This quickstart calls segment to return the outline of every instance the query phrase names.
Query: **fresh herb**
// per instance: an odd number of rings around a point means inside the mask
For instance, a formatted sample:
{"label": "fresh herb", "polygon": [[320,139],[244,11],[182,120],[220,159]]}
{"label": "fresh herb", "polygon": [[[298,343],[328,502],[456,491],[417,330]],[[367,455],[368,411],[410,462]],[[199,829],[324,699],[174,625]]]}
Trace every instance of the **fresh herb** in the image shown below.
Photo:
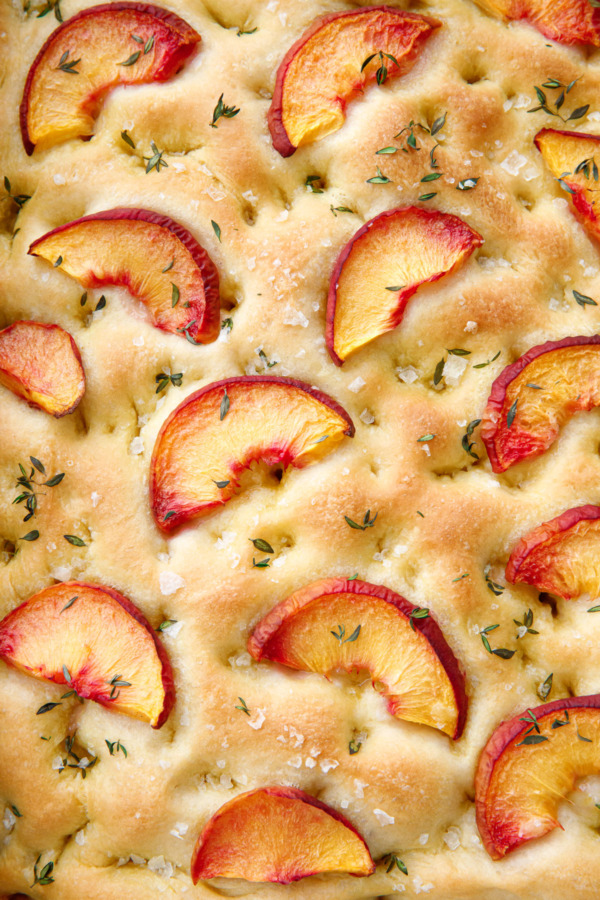
{"label": "fresh herb", "polygon": [[195,340],[193,336],[189,333],[189,329],[191,329],[196,323],[197,319],[193,319],[184,326],[177,328],[177,332],[182,333],[191,344],[196,345],[200,342]]}
{"label": "fresh herb", "polygon": [[31,887],[33,887],[38,884],[41,885],[47,885],[52,883],[56,880],[51,876],[54,868],[54,862],[51,861],[44,865],[42,869],[38,872],[38,867],[42,854],[39,854],[34,865],[34,881]]}
{"label": "fresh herb", "polygon": [[545,701],[549,695],[552,689],[553,673],[550,673],[544,681],[539,687],[537,691],[538,695],[542,701]]}
{"label": "fresh herb", "polygon": [[470,573],[464,573],[459,576],[451,580],[454,583],[458,582],[470,576]]}
{"label": "fresh herb", "polygon": [[168,272],[172,269],[174,265],[175,259],[173,258],[165,267],[162,271],[161,273],[164,274]]}
{"label": "fresh herb", "polygon": [[429,433],[418,438],[416,442],[428,442],[432,440],[436,437],[436,433]]}
{"label": "fresh herb", "polygon": [[230,317],[226,317],[221,323],[221,330],[226,330],[230,333],[233,327],[233,319]]}
{"label": "fresh herb", "polygon": [[582,294],[575,290],[572,291],[572,292],[576,301],[584,310],[586,305],[597,306],[597,302],[591,298],[587,296]]}
{"label": "fresh herb", "polygon": [[553,721],[551,726],[553,730],[570,724],[569,713],[568,715],[568,710],[564,710],[565,714],[565,719],[563,720],[558,719],[558,718]]}
{"label": "fresh herb", "polygon": [[528,724],[531,723],[531,727],[524,733],[527,734],[534,732],[540,733],[540,729],[535,715],[531,709],[528,709],[524,717],[520,717],[519,720]]}
{"label": "fresh herb", "polygon": [[258,31],[258,27],[256,27],[250,30],[246,30],[238,29],[237,34],[236,36],[249,35],[253,34]]}
{"label": "fresh herb", "polygon": [[70,599],[60,611],[60,613],[62,613],[71,607],[75,603],[78,598],[77,594]]}
{"label": "fresh herb", "polygon": [[418,197],[418,200],[423,202],[427,201],[431,199],[437,195],[436,192],[429,192]]}
{"label": "fresh herb", "polygon": [[112,688],[108,699],[117,699],[120,693],[119,688],[131,686],[131,683],[123,680],[121,675],[115,675],[111,680],[106,683]]}
{"label": "fresh herb", "polygon": [[397,855],[393,854],[389,854],[383,857],[384,864],[387,864],[386,874],[389,874],[395,867],[401,872],[406,875],[408,875],[408,871],[405,864]]}
{"label": "fresh herb", "polygon": [[[540,86],[534,86],[539,105],[529,110],[528,114],[541,110],[550,116],[557,117],[564,123],[582,118],[589,110],[589,104],[584,105],[575,109],[565,118],[560,112],[566,98],[579,79],[575,79],[567,85],[554,78],[548,78],[546,82]],[[554,110],[551,110],[547,96],[542,88],[559,92],[555,99],[551,101],[554,106]]]}
{"label": "fresh herb", "polygon": [[353,581],[357,579],[358,577],[358,573],[355,573],[355,574],[347,579],[349,581]]}
{"label": "fresh herb", "polygon": [[79,537],[75,535],[68,535],[63,535],[64,539],[68,541],[71,545],[75,546],[80,547],[86,546],[85,542]]}
{"label": "fresh herb", "polygon": [[378,514],[377,512],[374,517],[370,520],[370,508],[364,515],[362,524],[358,524],[351,519],[347,516],[344,516],[346,523],[353,529],[364,531],[369,527],[373,527],[377,518]]}
{"label": "fresh herb", "polygon": [[56,69],[74,75],[81,74],[74,68],[81,62],[81,58],[75,59],[68,61],[70,51],[66,50],[62,55]]}
{"label": "fresh herb", "polygon": [[487,566],[484,570],[484,575],[487,587],[496,597],[500,595],[505,591],[505,587],[493,581],[489,576],[490,566]]}
{"label": "fresh herb", "polygon": [[33,542],[39,538],[40,534],[38,530],[32,530],[22,537],[16,540],[23,540],[29,542]]}
{"label": "fresh herb", "polygon": [[132,139],[129,135],[126,129],[121,132],[121,138],[127,145],[133,149],[135,149],[135,145]]}
{"label": "fresh herb", "polygon": [[180,297],[180,291],[178,287],[175,283],[171,282],[172,287],[172,291],[171,306],[173,308],[178,304]]}
{"label": "fresh herb", "polygon": [[221,117],[228,118],[234,118],[240,111],[240,109],[233,106],[226,106],[223,101],[223,93],[222,93],[213,111],[212,121],[209,123],[211,127],[218,127],[216,123]]}
{"label": "fresh herb", "polygon": [[239,700],[241,704],[240,706],[235,706],[235,709],[239,710],[243,712],[247,715],[250,716],[251,714],[250,710],[247,705],[244,699],[240,697],[238,697]]}
{"label": "fresh herb", "polygon": [[474,459],[478,460],[479,456],[473,449],[477,442],[471,440],[475,428],[481,423],[481,419],[475,419],[468,423],[465,434],[462,437],[462,447],[464,451]]}
{"label": "fresh herb", "polygon": [[531,609],[528,609],[524,616],[523,623],[513,618],[513,622],[519,627],[519,632],[522,632],[522,634],[517,633],[517,639],[527,633],[537,635],[539,632],[531,628],[533,621],[533,613]]}
{"label": "fresh herb", "polygon": [[580,741],[592,743],[592,739],[582,736],[577,729],[577,736]]}
{"label": "fresh herb", "polygon": [[514,421],[517,409],[518,402],[518,398],[513,402],[508,411],[506,419],[507,428],[510,429]]}
{"label": "fresh herb", "polygon": [[476,187],[480,177],[470,177],[459,181],[456,186],[456,190],[465,191],[471,190]]}
{"label": "fresh herb", "polygon": [[516,651],[503,648],[492,649],[489,642],[487,635],[500,626],[497,623],[486,627],[479,632],[483,644],[487,652],[498,656],[504,659],[510,659]]}
{"label": "fresh herb", "polygon": [[471,351],[461,348],[456,348],[448,349],[447,347],[447,352],[451,355],[462,357],[467,357],[465,356],[471,355]]}
{"label": "fresh herb", "polygon": [[433,172],[426,175],[420,179],[421,183],[426,183],[437,180],[442,177],[442,173]]}
{"label": "fresh herb", "polygon": [[407,285],[399,285],[397,286],[387,286],[385,289],[391,292],[398,292],[403,289]]}
{"label": "fresh herb", "polygon": [[62,264],[63,260],[63,259],[62,255],[59,255],[53,264],[53,267],[57,268],[58,267]]}
{"label": "fresh herb", "polygon": [[270,563],[270,559],[269,558],[262,560],[257,563],[254,557],[253,560],[252,567],[254,568],[258,568],[263,569],[269,567]]}
{"label": "fresh herb", "polygon": [[145,44],[144,47],[144,55],[146,55],[151,51],[154,46],[155,41],[155,37],[153,33],[148,39]]}
{"label": "fresh herb", "polygon": [[163,372],[155,375],[155,382],[157,385],[155,392],[157,394],[164,390],[170,382],[174,386],[181,386],[183,377],[183,373],[169,374]]}
{"label": "fresh herb", "polygon": [[164,151],[159,151],[154,141],[151,141],[150,147],[151,145],[152,155],[148,157],[143,156],[143,160],[147,163],[145,171],[148,175],[154,167],[159,174],[161,166],[168,167],[168,163],[163,158]]}
{"label": "fresh herb", "polygon": [[349,755],[354,755],[358,753],[362,745],[362,741],[361,741],[356,738],[354,738],[349,741],[348,749],[349,751]]}
{"label": "fresh herb", "polygon": [[261,538],[255,539],[248,539],[252,542],[256,549],[262,552],[272,554],[275,552],[271,545],[265,540]]}
{"label": "fresh herb", "polygon": [[376,169],[377,175],[367,179],[367,183],[378,184],[384,184],[391,183],[391,180],[381,172],[380,168],[377,165]]}
{"label": "fresh herb", "polygon": [[390,155],[394,154],[398,152],[398,148],[391,146],[387,146],[376,151],[376,155]]}
{"label": "fresh herb", "polygon": [[496,360],[500,356],[501,352],[502,351],[498,351],[495,355],[495,356],[483,363],[475,364],[473,366],[474,369],[480,369],[486,367]]}
{"label": "fresh herb", "polygon": [[129,67],[135,64],[138,60],[141,55],[142,51],[138,50],[131,54],[128,59],[117,64],[123,67]]}
{"label": "fresh herb", "polygon": [[7,176],[4,176],[4,186],[8,197],[16,204],[20,210],[24,205],[31,197],[30,195],[22,194],[12,194],[11,184]]}
{"label": "fresh herb", "polygon": [[175,515],[175,510],[171,510],[167,512],[163,518],[163,521],[168,521],[171,517]]}
{"label": "fresh herb", "polygon": [[388,69],[385,63],[385,59],[387,59],[394,63],[398,69],[400,68],[399,64],[395,57],[382,51],[379,51],[367,57],[362,64],[360,71],[362,73],[369,63],[377,56],[379,57],[379,62],[380,64],[376,72],[376,80],[378,85],[384,84],[387,79],[388,73]]}
{"label": "fresh herb", "polygon": [[424,514],[421,511],[417,510],[416,512],[420,517],[425,518]]}
{"label": "fresh herb", "polygon": [[262,348],[261,348],[256,351],[264,365],[264,368],[269,369],[277,365],[277,360],[273,361],[269,361],[268,357]]}
{"label": "fresh herb", "polygon": [[47,480],[42,482],[36,482],[36,471],[42,475],[47,475],[46,471],[41,461],[34,457],[30,456],[31,467],[29,475],[22,464],[19,463],[20,476],[16,479],[16,485],[20,492],[12,502],[15,504],[25,503],[25,507],[27,512],[23,520],[25,522],[34,516],[38,506],[38,496],[44,496],[44,492],[37,491],[34,489],[42,486],[53,487],[57,486],[65,478],[64,473],[58,473]]}
{"label": "fresh herb", "polygon": [[412,630],[415,631],[415,627],[414,622],[415,619],[424,619],[429,617],[429,608],[424,608],[416,607],[409,613],[409,623]]}
{"label": "fresh herb", "polygon": [[[37,12],[36,18],[40,18],[45,16],[53,10],[56,20],[60,23],[64,22],[60,8],[60,4],[61,0],[47,0],[46,5],[42,9]],[[24,9],[25,12],[29,12],[30,0],[27,0]]]}
{"label": "fresh herb", "polygon": [[573,174],[578,174],[582,172],[589,181],[590,176],[590,171],[593,178],[596,183],[599,179],[599,171],[596,163],[594,157],[590,157],[581,161],[576,167]]}
{"label": "fresh herb", "polygon": [[600,611],[600,605],[597,605],[593,607],[588,609],[587,612],[589,613],[596,612]]}
{"label": "fresh herb", "polygon": [[157,631],[162,632],[169,627],[177,623],[177,620],[170,619],[166,619],[158,626]]}
{"label": "fresh herb", "polygon": [[106,299],[104,295],[102,295],[99,300],[95,307],[94,312],[99,311],[105,308],[106,304]]}
{"label": "fresh herb", "polygon": [[227,487],[230,483],[230,480],[225,480],[219,481],[213,480],[213,482],[219,489],[223,489]]}
{"label": "fresh herb", "polygon": [[515,746],[528,745],[535,745],[549,740],[548,737],[538,734],[529,734],[518,744]]}
{"label": "fresh herb", "polygon": [[230,401],[226,387],[224,391],[220,406],[220,419],[222,422],[228,412],[230,408]]}
{"label": "fresh herb", "polygon": [[83,307],[86,305],[88,297],[87,291],[82,294],[82,295],[80,299],[80,306]]}
{"label": "fresh herb", "polygon": [[37,710],[36,715],[41,715],[46,713],[62,704],[59,702],[49,702],[44,704]]}
{"label": "fresh herb", "polygon": [[355,642],[358,638],[360,634],[361,628],[360,623],[353,632],[347,639],[345,636],[345,625],[337,625],[337,631],[331,631],[330,633],[341,643]]}
{"label": "fresh herb", "polygon": [[317,175],[308,175],[305,181],[305,185],[312,193],[319,194],[324,193],[324,181],[321,176]]}
{"label": "fresh herb", "polygon": [[222,242],[221,237],[221,229],[219,225],[213,220],[211,220],[211,224],[215,234],[217,238],[220,243]]}
{"label": "fresh herb", "polygon": [[337,217],[337,212],[345,213],[349,213],[354,214],[354,211],[347,207],[341,206],[335,207],[332,205],[330,205],[330,209],[333,215]]}
{"label": "fresh herb", "polygon": [[440,383],[443,375],[443,371],[445,363],[445,359],[443,357],[437,364],[434,371],[433,382],[436,387]]}
{"label": "fresh herb", "polygon": [[124,755],[126,759],[128,755],[128,752],[125,747],[120,740],[115,741],[111,742],[106,739],[105,738],[105,742],[109,750],[110,755],[112,756],[121,751]]}

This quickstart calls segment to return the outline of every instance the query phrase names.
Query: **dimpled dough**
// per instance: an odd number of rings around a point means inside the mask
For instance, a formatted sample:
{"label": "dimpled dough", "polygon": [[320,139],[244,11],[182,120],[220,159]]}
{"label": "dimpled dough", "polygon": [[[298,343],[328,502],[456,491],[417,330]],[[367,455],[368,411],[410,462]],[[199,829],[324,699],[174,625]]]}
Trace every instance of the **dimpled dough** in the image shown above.
{"label": "dimpled dough", "polygon": [[[67,702],[38,718],[37,708],[60,697],[61,690],[0,665],[0,893],[53,900],[136,900],[216,897],[213,887],[190,882],[190,860],[196,838],[212,814],[238,793],[270,784],[297,786],[345,814],[365,838],[375,861],[394,851],[408,867],[408,876],[381,863],[372,878],[320,875],[286,886],[238,885],[246,897],[267,900],[368,900],[425,894],[438,900],[589,900],[598,894],[597,822],[563,803],[560,829],[499,863],[489,859],[477,835],[472,802],[477,755],[499,722],[539,703],[536,690],[554,672],[552,698],[600,691],[600,616],[587,615],[588,599],[541,604],[533,587],[509,585],[499,597],[487,588],[483,570],[502,585],[509,552],[521,535],[571,506],[600,502],[599,411],[575,416],[546,455],[496,477],[475,429],[477,461],[460,444],[468,423],[481,417],[493,378],[534,344],[599,330],[600,307],[576,305],[571,289],[593,298],[600,295],[598,249],[575,218],[532,142],[537,131],[558,121],[538,111],[534,88],[550,77],[577,83],[564,103],[567,111],[591,102],[590,114],[568,126],[598,132],[599,50],[554,45],[527,23],[504,24],[466,0],[391,1],[392,6],[428,14],[442,22],[406,75],[370,89],[349,105],[342,129],[283,160],[272,148],[266,117],[279,61],[318,14],[365,5],[331,0],[170,0],[167,6],[202,34],[199,53],[173,81],[112,91],[100,112],[92,141],[73,140],[27,158],[21,142],[17,113],[28,68],[56,22],[53,15],[24,15],[20,0],[3,0],[0,10],[1,169],[15,193],[32,195],[20,213],[9,199],[0,199],[0,326],[24,319],[58,323],[72,334],[82,352],[87,390],[76,412],[57,421],[0,388],[0,501],[0,616],[55,580],[79,579],[111,586],[133,600],[155,628],[167,618],[178,622],[161,634],[174,669],[177,699],[169,719],[159,731],[93,704]],[[301,673],[249,659],[245,646],[251,627],[281,599],[314,579],[356,574],[431,610],[465,671],[470,701],[465,735],[455,744],[440,732],[392,718],[368,681]],[[148,499],[149,458],[161,424],[189,393],[220,378],[263,371],[259,348],[274,365],[270,373],[298,378],[330,394],[351,414],[357,432],[312,468],[287,470],[281,481],[260,469],[244,476],[244,492],[216,513],[167,539],[153,525]],[[222,314],[234,323],[215,343],[201,347],[152,327],[141,306],[120,289],[107,288],[105,309],[91,314],[102,292],[93,290],[82,307],[80,285],[26,250],[44,232],[83,215],[118,206],[152,208],[187,227],[213,258],[221,276]],[[363,348],[337,369],[323,346],[328,279],[340,250],[364,222],[388,208],[414,203],[428,190],[437,194],[423,205],[462,217],[485,241],[454,275],[421,289],[399,328]],[[23,505],[13,505],[19,464],[32,455],[66,478],[42,497],[35,518],[23,524]],[[430,123],[447,112],[436,155],[442,179],[421,185],[433,142],[417,130],[421,151],[375,156],[411,120]],[[99,758],[84,781],[77,769],[57,769],[70,723],[76,716],[79,751]],[[490,645],[518,650],[510,661],[486,653],[477,630],[498,623]],[[54,883],[32,886],[34,861],[54,861]],[[252,568],[263,556],[248,540],[260,536],[275,549],[269,568]],[[470,350],[470,356],[453,357],[436,389],[433,370],[453,347]],[[516,640],[516,624],[530,607],[538,634]],[[219,95],[241,113],[209,126]],[[183,383],[156,394],[156,373],[183,373]],[[153,140],[169,167],[144,173]],[[41,534],[12,557],[11,545],[33,525]],[[359,522],[369,508],[378,520],[364,531],[348,528],[344,516]],[[87,0],[61,0],[64,19],[91,5]],[[308,175],[321,176],[323,193],[313,193],[304,184]],[[129,753],[110,756],[105,741],[121,741]],[[369,184],[378,164],[391,183]],[[456,190],[459,180],[480,178],[472,191]],[[361,734],[361,751],[350,756],[348,742]],[[62,535],[79,535],[86,547],[72,547]],[[126,128],[137,148],[133,151],[119,136]],[[252,715],[236,709],[242,696]]]}

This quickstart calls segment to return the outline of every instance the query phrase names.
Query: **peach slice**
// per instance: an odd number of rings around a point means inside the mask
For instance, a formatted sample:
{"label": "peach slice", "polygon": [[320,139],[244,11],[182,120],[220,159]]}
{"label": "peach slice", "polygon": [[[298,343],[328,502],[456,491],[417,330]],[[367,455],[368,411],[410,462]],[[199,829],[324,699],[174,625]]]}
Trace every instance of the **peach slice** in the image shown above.
{"label": "peach slice", "polygon": [[369,669],[373,682],[384,684],[384,693],[390,713],[398,718],[431,726],[456,739],[463,733],[467,709],[464,677],[457,661],[437,624],[429,614],[423,618],[413,617],[415,607],[386,587],[355,580],[331,578],[317,581],[297,591],[275,606],[256,626],[248,642],[248,651],[257,660],[266,659],[297,669],[327,674],[335,670]]}
{"label": "peach slice", "polygon": [[495,380],[482,418],[481,433],[494,472],[503,472],[522,460],[538,456],[546,451],[555,441],[561,427],[576,411],[589,410],[600,404],[600,335],[568,337],[558,341],[551,341],[532,348],[505,369]]}
{"label": "peach slice", "polygon": [[273,376],[239,376],[209,384],[192,394],[173,411],[161,428],[152,454],[150,484],[151,507],[157,524],[166,533],[190,519],[202,516],[228,501],[239,484],[238,475],[254,462],[303,468],[323,458],[346,436],[354,436],[354,426],[346,411],[329,396],[295,379]]}
{"label": "peach slice", "polygon": [[[595,208],[595,195],[598,190],[598,183],[593,174],[595,165],[597,175],[600,164],[600,137],[588,134],[563,131],[545,128],[535,136],[535,144],[542,154],[545,162],[552,173],[566,188],[576,213],[587,231],[600,241],[600,224]],[[598,153],[598,162],[594,161],[594,155]],[[600,14],[600,9],[594,9],[594,13]]]}
{"label": "peach slice", "polygon": [[596,562],[600,551],[600,506],[587,505],[567,510],[557,517],[535,528],[523,537],[513,549],[506,568],[506,579],[512,583],[522,582],[536,586],[538,590],[550,592],[567,600],[588,592],[594,597],[600,596],[600,573]]}
{"label": "peach slice", "polygon": [[136,606],[115,590],[91,584],[70,582],[56,584],[39,592],[12,611],[0,623],[0,658],[21,671],[42,680],[65,685],[67,691],[75,691],[79,697],[93,700],[116,711],[149,722],[155,729],[164,724],[174,703],[173,675],[167,655],[152,628]]}
{"label": "peach slice", "polygon": [[[284,157],[290,156],[298,147],[321,139],[340,128],[344,122],[346,105],[369,83],[402,75],[412,67],[425,41],[441,23],[432,18],[383,6],[378,6],[330,13],[318,18],[288,51],[278,69],[272,103],[267,117],[274,148]],[[370,56],[375,57],[362,68]]]}
{"label": "peach slice", "polygon": [[21,131],[26,152],[31,156],[36,146],[45,149],[75,137],[88,138],[93,134],[95,119],[105,96],[114,86],[166,81],[176,74],[194,53],[201,38],[189,24],[170,11],[147,3],[119,1],[82,10],[57,28],[43,45],[29,71],[20,110]]}
{"label": "peach slice", "polygon": [[271,882],[287,884],[313,874],[327,872],[346,872],[355,876],[369,876],[375,871],[375,865],[363,838],[344,816],[318,800],[298,789],[274,786],[243,793],[221,807],[209,821],[198,839],[192,857],[191,871],[193,883],[217,877],[242,878],[252,882]]}
{"label": "peach slice", "polygon": [[88,288],[118,285],[126,287],[130,293],[146,305],[155,326],[171,333],[177,333],[195,343],[211,343],[218,336],[220,324],[219,274],[211,258],[186,228],[168,217],[145,209],[116,208],[80,218],[50,231],[32,243],[29,253],[47,260]]}
{"label": "peach slice", "polygon": [[77,346],[70,334],[57,325],[25,321],[17,321],[0,332],[0,383],[35,407],[43,410],[58,418],[72,412],[79,404],[85,391],[85,377],[80,354]]}
{"label": "peach slice", "polygon": [[511,20],[525,20],[535,27],[547,38],[563,44],[585,43],[600,47],[600,11],[587,0],[513,0],[475,0],[481,7],[491,14]]}
{"label": "peach slice", "polygon": [[408,301],[423,284],[437,281],[457,268],[483,241],[482,237],[456,216],[416,207],[406,207],[389,210],[373,218],[361,227],[340,253],[330,281],[327,310],[326,340],[330,355],[337,365],[341,365],[349,354],[400,324]]}
{"label": "peach slice", "polygon": [[527,841],[540,837],[560,826],[556,816],[558,801],[572,791],[578,778],[600,772],[600,694],[560,699],[540,706],[502,723],[493,733],[480,756],[475,782],[477,824],[486,849],[493,859],[499,859]]}

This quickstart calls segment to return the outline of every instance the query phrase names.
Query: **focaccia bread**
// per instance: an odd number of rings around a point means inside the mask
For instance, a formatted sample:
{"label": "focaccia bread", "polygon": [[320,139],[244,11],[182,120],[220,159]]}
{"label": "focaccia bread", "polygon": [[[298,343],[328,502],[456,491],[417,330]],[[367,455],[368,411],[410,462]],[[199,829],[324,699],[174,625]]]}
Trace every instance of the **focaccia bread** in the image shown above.
{"label": "focaccia bread", "polygon": [[439,900],[592,900],[598,896],[600,807],[599,443],[600,267],[594,192],[600,191],[600,14],[589,1],[392,0],[384,6],[338,0],[163,0],[95,6],[91,0],[1,0],[0,16],[0,675],[0,897],[56,900],[136,900],[238,896],[268,900],[370,900],[423,894]]}

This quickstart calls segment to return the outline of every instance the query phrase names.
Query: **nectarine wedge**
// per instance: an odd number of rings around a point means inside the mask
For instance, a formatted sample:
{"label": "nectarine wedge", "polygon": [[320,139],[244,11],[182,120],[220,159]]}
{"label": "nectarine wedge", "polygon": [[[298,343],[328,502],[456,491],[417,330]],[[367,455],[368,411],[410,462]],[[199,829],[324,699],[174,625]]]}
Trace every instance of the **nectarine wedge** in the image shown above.
{"label": "nectarine wedge", "polygon": [[145,304],[155,325],[163,330],[186,337],[193,343],[209,343],[217,338],[220,326],[219,274],[210,257],[186,228],[168,217],[145,209],[116,208],[80,218],[50,231],[32,243],[29,253],[47,260],[88,288],[118,285],[126,287],[132,295]]}
{"label": "nectarine wedge", "polygon": [[35,407],[43,410],[58,418],[72,412],[78,405],[85,391],[85,377],[79,350],[72,337],[59,326],[27,321],[18,321],[0,331],[0,383]]}
{"label": "nectarine wedge", "polygon": [[456,739],[463,733],[467,709],[464,676],[438,625],[430,615],[420,618],[411,616],[416,607],[386,587],[357,580],[330,578],[317,581],[297,591],[272,609],[256,626],[248,642],[248,651],[256,660],[267,659],[297,669],[327,674],[335,670],[369,669],[373,682],[384,684],[384,693],[390,713],[398,718],[434,727]]}
{"label": "nectarine wedge", "polygon": [[279,67],[268,121],[274,148],[284,157],[290,156],[298,147],[321,139],[340,128],[344,122],[346,105],[369,83],[378,82],[403,74],[412,67],[425,41],[441,23],[432,18],[383,6],[335,12],[319,17],[288,51]]}
{"label": "nectarine wedge", "polygon": [[414,207],[390,209],[365,223],[339,254],[330,282],[327,310],[326,341],[330,355],[337,365],[341,365],[349,354],[400,324],[408,301],[423,284],[437,281],[458,267],[483,241],[482,237],[457,216]]}
{"label": "nectarine wedge", "polygon": [[287,884],[313,874],[328,872],[345,872],[357,876],[369,876],[375,871],[375,866],[364,840],[347,819],[339,813],[318,800],[298,789],[274,786],[243,793],[221,807],[209,821],[198,839],[192,857],[191,871],[193,883],[217,877],[242,878],[252,882],[271,882]]}
{"label": "nectarine wedge", "polygon": [[547,38],[563,44],[585,43],[600,47],[600,10],[596,8],[587,0],[537,0],[476,0],[479,6],[496,16],[511,20],[525,20],[535,27]]}
{"label": "nectarine wedge", "polygon": [[36,678],[66,686],[66,692],[74,691],[79,697],[93,700],[116,711],[149,722],[155,729],[164,724],[174,703],[173,675],[168,658],[154,631],[140,611],[127,599],[115,590],[92,584],[69,582],[54,585],[36,594],[8,614],[0,623],[0,658],[21,671]]}
{"label": "nectarine wedge", "polygon": [[522,460],[538,456],[546,451],[555,441],[561,427],[577,411],[592,409],[600,404],[600,334],[589,337],[568,337],[558,341],[551,341],[532,348],[505,369],[495,380],[482,418],[481,433],[494,472],[503,472]]}
{"label": "nectarine wedge", "polygon": [[93,134],[95,119],[105,96],[114,86],[166,81],[171,78],[195,52],[200,37],[189,24],[170,11],[147,3],[120,0],[82,10],[57,28],[43,45],[29,71],[24,90],[20,113],[21,131],[26,152],[31,156],[36,146],[44,149],[75,137],[88,138]]}
{"label": "nectarine wedge", "polygon": [[600,773],[600,694],[560,699],[529,710],[501,724],[493,733],[480,756],[475,782],[477,823],[485,848],[493,859],[499,859],[526,842],[544,835],[560,825],[556,816],[559,801],[572,791],[578,778]]}
{"label": "nectarine wedge", "polygon": [[317,461],[330,452],[343,438],[354,434],[354,427],[347,413],[329,396],[297,380],[273,376],[239,376],[210,384],[189,396],[165,421],[157,438],[152,456],[150,482],[151,507],[158,526],[164,531],[170,531],[190,519],[202,516],[228,501],[239,484],[238,475],[255,461],[301,468]]}
{"label": "nectarine wedge", "polygon": [[[596,239],[600,241],[600,224],[596,210],[596,194],[598,190],[598,169],[600,165],[600,137],[588,134],[563,131],[552,129],[543,129],[535,136],[535,142],[552,174],[560,181],[566,191],[578,217],[588,232]],[[594,13],[600,15],[600,9],[594,9]],[[597,153],[598,161],[593,160]]]}
{"label": "nectarine wedge", "polygon": [[600,596],[600,572],[598,568],[598,558],[600,554],[600,506],[588,505],[567,510],[557,517],[540,525],[521,538],[511,553],[506,569],[506,579],[512,583],[523,582],[570,600],[586,592],[595,597]]}

